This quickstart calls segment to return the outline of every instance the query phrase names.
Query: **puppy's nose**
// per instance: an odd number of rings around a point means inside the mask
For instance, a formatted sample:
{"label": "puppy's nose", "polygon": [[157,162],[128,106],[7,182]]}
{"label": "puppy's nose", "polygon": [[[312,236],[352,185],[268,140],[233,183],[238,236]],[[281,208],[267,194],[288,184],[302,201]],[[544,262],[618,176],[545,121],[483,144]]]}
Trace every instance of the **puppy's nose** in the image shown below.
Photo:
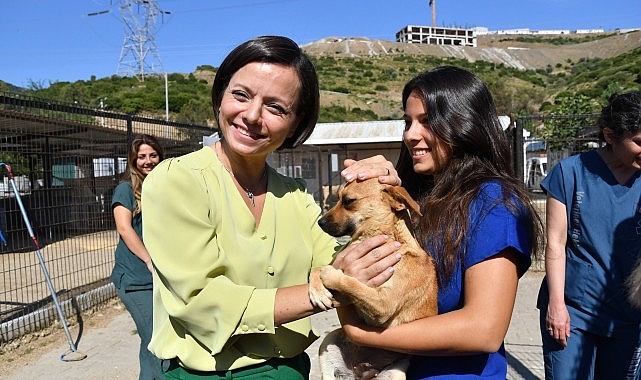
{"label": "puppy's nose", "polygon": [[327,219],[328,218],[322,217],[318,220],[318,224],[322,229],[327,223]]}

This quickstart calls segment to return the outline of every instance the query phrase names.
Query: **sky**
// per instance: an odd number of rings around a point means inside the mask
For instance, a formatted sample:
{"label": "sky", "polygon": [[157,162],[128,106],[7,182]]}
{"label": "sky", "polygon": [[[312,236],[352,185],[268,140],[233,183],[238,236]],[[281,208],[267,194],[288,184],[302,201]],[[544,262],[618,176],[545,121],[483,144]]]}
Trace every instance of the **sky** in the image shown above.
{"label": "sky", "polygon": [[[285,35],[302,45],[328,37],[364,37],[394,41],[395,33],[407,25],[432,25],[432,16],[428,0],[155,0],[164,14],[156,19],[155,44],[163,71],[170,73],[191,73],[200,65],[218,66],[230,50],[246,40],[259,35]],[[0,0],[0,80],[22,87],[47,86],[51,83],[105,78],[117,73],[125,35],[125,27],[119,5],[135,0]],[[493,0],[489,1],[467,0],[436,0],[436,26],[471,28],[485,27],[492,31],[519,28],[538,30],[559,29],[574,31],[578,29],[602,29],[606,31],[641,27],[641,0]]]}

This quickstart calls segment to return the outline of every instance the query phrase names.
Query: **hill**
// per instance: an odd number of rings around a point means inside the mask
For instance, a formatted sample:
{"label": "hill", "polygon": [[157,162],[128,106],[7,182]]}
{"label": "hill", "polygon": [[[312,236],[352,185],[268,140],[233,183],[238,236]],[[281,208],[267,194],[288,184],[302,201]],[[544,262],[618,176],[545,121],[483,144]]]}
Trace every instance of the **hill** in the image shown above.
{"label": "hill", "polygon": [[[582,59],[601,59],[613,57],[634,49],[641,47],[641,30],[624,34],[612,33],[598,34],[595,40],[593,35],[534,36],[516,35],[482,35],[477,38],[478,47],[424,45],[402,43],[383,40],[372,40],[367,38],[351,37],[342,38],[330,37],[302,46],[307,53],[314,56],[355,57],[371,57],[402,54],[415,55],[426,55],[438,57],[462,59],[471,62],[486,61],[521,70],[535,70],[566,63],[570,61],[577,62]],[[554,44],[560,40],[565,40],[564,44]]]}
{"label": "hill", "polygon": [[[625,33],[608,33],[583,35],[538,36],[526,35],[487,35],[478,37],[478,47],[441,46],[410,44],[355,37],[330,37],[302,46],[314,62],[318,72],[321,91],[321,122],[398,119],[402,115],[400,96],[403,84],[418,73],[445,64],[456,65],[473,71],[487,84],[494,97],[498,112],[507,115],[568,112],[583,113],[597,112],[610,93],[641,87],[641,31]],[[136,78],[113,77],[84,81],[52,83],[48,88],[19,89],[0,81],[0,89],[95,108],[101,107],[99,100],[108,98],[106,108],[116,111],[164,118],[165,108],[164,78],[148,77],[141,83]],[[174,73],[169,75],[169,111],[171,120],[201,124],[212,124],[213,113],[210,104],[210,92],[216,68],[209,65],[201,65],[192,73]]]}
{"label": "hill", "polygon": [[577,94],[594,99],[593,108],[598,111],[598,101],[609,93],[634,87],[638,88],[641,83],[638,66],[641,61],[641,31],[626,33],[608,33],[584,35],[540,36],[522,35],[487,35],[478,37],[478,47],[445,46],[410,44],[354,37],[328,37],[303,46],[304,50],[316,60],[323,92],[322,105],[327,112],[333,107],[375,113],[380,118],[400,118],[400,94],[403,84],[417,73],[444,64],[451,64],[464,67],[476,73],[487,83],[495,98],[499,112],[503,114],[530,114],[548,110],[559,94]]}

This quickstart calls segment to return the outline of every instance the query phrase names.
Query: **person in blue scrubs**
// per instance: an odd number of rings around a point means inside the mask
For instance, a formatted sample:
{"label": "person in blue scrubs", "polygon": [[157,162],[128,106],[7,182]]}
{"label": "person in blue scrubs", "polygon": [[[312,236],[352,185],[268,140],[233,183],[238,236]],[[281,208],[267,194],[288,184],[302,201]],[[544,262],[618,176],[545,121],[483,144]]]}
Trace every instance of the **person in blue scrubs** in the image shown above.
{"label": "person in blue scrubs", "polygon": [[338,310],[345,333],[354,343],[413,355],[407,376],[411,379],[507,379],[507,363],[503,341],[508,329],[515,301],[519,279],[528,269],[541,244],[542,225],[521,182],[513,175],[509,144],[498,118],[490,92],[483,82],[473,73],[457,67],[445,66],[418,75],[405,85],[402,95],[405,124],[401,153],[396,168],[403,185],[420,204],[422,213],[415,226],[417,239],[435,259],[439,278],[438,315],[422,319],[384,330],[364,326],[347,306]]}
{"label": "person in blue scrubs", "polygon": [[625,283],[638,257],[641,239],[641,90],[612,96],[598,119],[599,137],[604,146],[564,159],[554,166],[540,186],[547,195],[546,247],[545,252],[546,276],[542,283],[538,300],[546,379],[617,379],[638,378],[640,354],[639,345],[641,310],[635,309],[628,300]]}

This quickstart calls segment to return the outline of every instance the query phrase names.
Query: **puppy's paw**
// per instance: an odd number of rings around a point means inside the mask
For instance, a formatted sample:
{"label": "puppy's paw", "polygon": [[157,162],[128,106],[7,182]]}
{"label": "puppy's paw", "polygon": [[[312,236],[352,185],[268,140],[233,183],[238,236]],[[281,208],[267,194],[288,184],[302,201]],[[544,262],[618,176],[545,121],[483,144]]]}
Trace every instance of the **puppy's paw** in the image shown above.
{"label": "puppy's paw", "polygon": [[309,297],[312,304],[316,307],[323,310],[328,310],[333,307],[332,302],[332,294],[323,284],[320,277],[320,268],[314,268],[310,276],[309,291]]}
{"label": "puppy's paw", "polygon": [[319,278],[323,285],[335,290],[343,291],[345,284],[342,282],[349,279],[342,271],[328,265],[320,268]]}
{"label": "puppy's paw", "polygon": [[310,288],[309,296],[311,301],[314,306],[320,309],[324,310],[328,310],[333,307],[332,298],[332,294],[327,289],[323,287],[321,291],[314,291]]}

